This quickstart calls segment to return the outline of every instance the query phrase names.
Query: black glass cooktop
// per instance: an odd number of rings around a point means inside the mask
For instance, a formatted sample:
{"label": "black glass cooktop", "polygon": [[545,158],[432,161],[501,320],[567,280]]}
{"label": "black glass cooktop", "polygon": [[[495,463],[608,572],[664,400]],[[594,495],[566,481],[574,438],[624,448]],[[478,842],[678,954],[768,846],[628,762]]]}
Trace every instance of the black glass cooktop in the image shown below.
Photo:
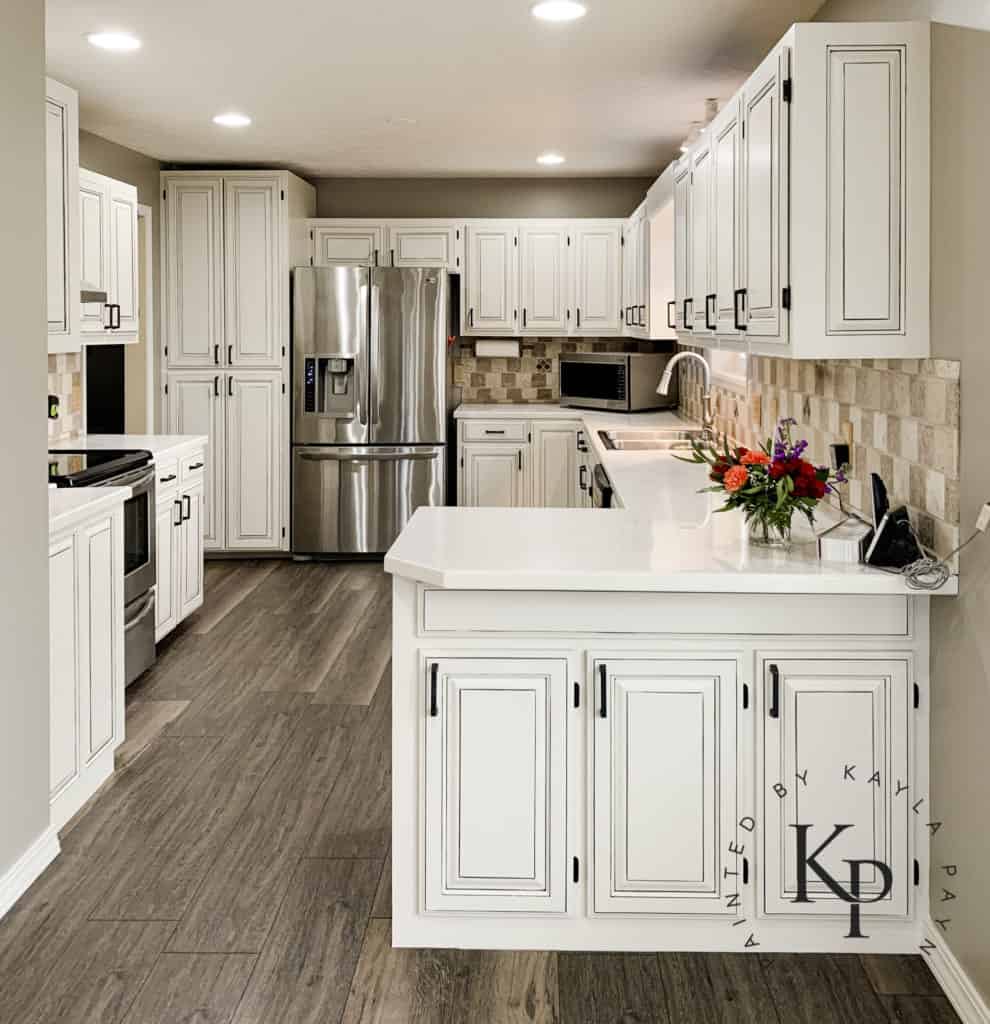
{"label": "black glass cooktop", "polygon": [[48,481],[60,487],[75,487],[99,485],[114,477],[148,464],[152,458],[151,453],[145,450],[119,450],[82,451],[49,451],[48,456]]}

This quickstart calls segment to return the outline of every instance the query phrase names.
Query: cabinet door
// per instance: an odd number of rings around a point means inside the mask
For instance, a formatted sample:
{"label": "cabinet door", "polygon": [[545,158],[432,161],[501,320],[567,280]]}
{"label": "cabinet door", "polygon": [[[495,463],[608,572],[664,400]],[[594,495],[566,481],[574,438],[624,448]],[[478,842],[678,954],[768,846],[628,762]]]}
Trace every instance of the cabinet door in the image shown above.
{"label": "cabinet door", "polygon": [[369,267],[381,265],[384,231],[381,224],[357,224],[323,225],[313,227],[314,261],[315,266],[359,265]]}
{"label": "cabinet door", "polygon": [[[848,915],[848,904],[832,893],[810,868],[807,872],[809,903],[794,904],[798,894],[796,824],[808,825],[808,853],[827,841],[838,823],[852,825],[815,858],[847,892],[850,881],[849,859],[877,860],[888,865],[893,873],[893,889],[883,901],[862,905],[862,915],[905,916],[909,909],[910,808],[915,798],[909,761],[910,727],[908,664],[902,660],[800,659],[762,660],[764,687],[763,736],[764,756],[763,802],[764,816],[764,909],[766,913]],[[881,873],[872,868],[862,872],[862,889],[866,899],[881,892]]]}
{"label": "cabinet door", "polygon": [[565,224],[525,227],[519,231],[520,273],[521,334],[565,333],[567,322],[565,286],[567,276],[568,229]]}
{"label": "cabinet door", "polygon": [[178,623],[177,579],[178,561],[182,520],[182,504],[177,494],[174,498],[159,502],[156,507],[156,621],[155,638],[157,642],[170,632]]}
{"label": "cabinet door", "polygon": [[281,546],[281,508],[280,475],[282,404],[282,378],[280,373],[247,371],[228,375],[226,395],[226,549],[278,550]]}
{"label": "cabinet door", "polygon": [[639,224],[637,243],[637,280],[636,284],[637,306],[635,313],[638,335],[647,338],[651,337],[651,221],[644,215]]}
{"label": "cabinet door", "polygon": [[439,659],[426,665],[423,707],[425,716],[425,827],[426,909],[430,911],[508,911],[562,913],[566,908],[566,855],[567,669],[566,661],[493,658]]}
{"label": "cabinet door", "polygon": [[735,661],[608,659],[594,662],[594,906],[597,913],[662,913],[735,915],[731,896],[738,892],[737,857],[728,850],[737,832],[737,679]]}
{"label": "cabinet door", "polygon": [[282,264],[280,248],[281,224],[280,179],[274,174],[271,178],[224,176],[224,287],[225,305],[224,328],[227,366],[279,368],[282,364],[282,284],[280,270]]}
{"label": "cabinet door", "polygon": [[528,469],[528,444],[469,444],[462,444],[463,505],[474,507],[482,506],[497,507],[523,507],[528,505],[527,473]]}
{"label": "cabinet door", "polygon": [[577,444],[578,424],[573,421],[535,421],[533,425],[533,506],[538,507],[578,507],[578,448]]}
{"label": "cabinet door", "polygon": [[223,342],[223,282],[222,177],[209,175],[166,177],[162,217],[165,232],[163,318],[164,343],[169,367],[202,367],[220,365]]}
{"label": "cabinet door", "polygon": [[88,764],[113,742],[115,733],[115,702],[118,691],[123,694],[122,665],[117,655],[118,632],[123,629],[123,612],[115,584],[116,574],[122,571],[121,563],[114,551],[113,520],[108,517],[80,530],[77,535],[78,610],[80,629],[80,696],[81,748],[82,764]]}
{"label": "cabinet door", "polygon": [[459,272],[459,258],[456,251],[458,228],[452,224],[438,224],[428,221],[419,223],[406,223],[399,225],[389,225],[387,229],[387,245],[389,265],[397,267],[446,267],[452,272]]}
{"label": "cabinet door", "polygon": [[741,306],[741,321],[746,323],[747,337],[786,343],[788,323],[786,311],[782,307],[782,290],[787,278],[788,107],[783,100],[783,84],[789,73],[789,48],[779,46],[763,62],[743,87],[741,99],[745,126],[743,134],[743,188],[742,193],[744,302]]}
{"label": "cabinet door", "polygon": [[482,334],[491,332],[512,333],[517,327],[517,303],[516,299],[517,269],[517,224],[496,222],[483,227],[468,225],[466,241],[466,289],[465,332],[469,334]]}
{"label": "cabinet door", "polygon": [[114,301],[110,294],[110,201],[109,180],[100,175],[84,170],[79,171],[79,202],[80,268],[82,282],[108,292],[107,303],[81,303],[80,328],[83,334],[106,334],[109,330],[108,304]]}
{"label": "cabinet door", "polygon": [[69,536],[53,544],[49,551],[49,644],[50,654],[49,677],[50,699],[50,798],[54,798],[78,777],[80,762],[79,716],[78,712],[80,659],[78,629],[76,614],[76,570],[73,537]]}
{"label": "cabinet door", "polygon": [[108,243],[109,257],[109,300],[118,307],[112,339],[120,344],[136,339],[139,325],[138,242],[137,189],[132,185],[107,179],[109,203]]}
{"label": "cabinet door", "polygon": [[690,312],[690,291],[692,283],[691,260],[692,253],[691,236],[691,161],[686,157],[676,168],[674,178],[674,265],[675,287],[675,316],[674,320],[677,330],[690,330],[693,322]]}
{"label": "cabinet door", "polygon": [[204,542],[207,549],[223,549],[225,542],[224,516],[225,510],[225,445],[224,398],[227,388],[226,374],[220,373],[171,372],[167,376],[167,421],[170,434],[205,435],[209,438],[206,456],[203,520]]}
{"label": "cabinet door", "polygon": [[710,245],[711,241],[709,215],[710,210],[713,154],[710,135],[706,133],[692,152],[691,213],[690,241],[692,249],[691,261],[690,310],[693,331],[696,336],[711,334],[713,291],[710,270]]}
{"label": "cabinet door", "polygon": [[735,292],[740,286],[740,207],[741,131],[740,102],[734,99],[713,121],[710,131],[712,151],[712,173],[710,193],[711,270],[712,290],[715,294],[713,317],[717,334],[737,336],[741,333],[736,329]]}
{"label": "cabinet door", "polygon": [[79,347],[78,174],[78,100],[75,91],[48,78],[46,85],[46,244],[48,347],[50,352],[78,351]]}
{"label": "cabinet door", "polygon": [[201,483],[185,488],[181,496],[181,529],[177,532],[181,537],[177,570],[177,592],[176,596],[178,620],[182,620],[202,605],[204,598],[204,557],[203,522],[204,488]]}
{"label": "cabinet door", "polygon": [[596,226],[581,226],[571,233],[575,242],[574,291],[575,318],[572,322],[572,333],[588,335],[615,334],[621,331],[622,314],[620,249],[621,241],[621,226],[618,222]]}

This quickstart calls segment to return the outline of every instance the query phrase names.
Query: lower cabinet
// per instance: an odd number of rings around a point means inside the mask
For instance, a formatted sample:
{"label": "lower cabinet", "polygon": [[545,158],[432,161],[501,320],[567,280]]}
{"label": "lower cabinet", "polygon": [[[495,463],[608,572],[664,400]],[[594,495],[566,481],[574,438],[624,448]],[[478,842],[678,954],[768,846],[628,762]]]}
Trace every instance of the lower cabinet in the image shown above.
{"label": "lower cabinet", "polygon": [[735,660],[608,659],[594,662],[595,696],[593,759],[594,910],[598,913],[738,914],[739,901],[729,898],[738,891],[743,859],[730,851],[737,825],[737,674]]}
{"label": "lower cabinet", "polygon": [[534,421],[532,425],[533,451],[533,504],[537,507],[579,507],[578,480],[578,427],[573,420]]}
{"label": "lower cabinet", "polygon": [[523,507],[530,505],[529,470],[529,446],[525,443],[501,443],[481,442],[461,444],[461,506]]}
{"label": "lower cabinet", "polygon": [[[848,905],[813,871],[807,872],[807,893],[812,902],[795,904],[798,893],[797,825],[807,825],[807,853],[829,840],[838,825],[849,825],[815,859],[846,892],[850,892],[851,860],[879,861],[889,866],[894,884],[885,898],[862,904],[862,915],[903,917],[908,914],[911,879],[909,846],[911,806],[916,798],[909,755],[912,733],[907,660],[798,658],[791,653],[778,658],[766,656],[761,659],[764,692],[763,735],[763,809],[764,821],[763,909],[769,914],[848,914]],[[873,865],[865,865],[859,874],[863,900],[875,899],[883,890],[883,877]]]}
{"label": "lower cabinet", "polygon": [[184,459],[181,478],[176,485],[159,494],[156,509],[156,551],[157,569],[156,592],[156,642],[160,641],[183,620],[202,605],[204,598],[204,487],[203,476],[205,455]]}
{"label": "lower cabinet", "polygon": [[425,746],[426,868],[425,908],[429,911],[509,911],[562,913],[566,907],[567,692],[567,663],[564,659],[442,658],[426,663],[423,695],[426,712]]}

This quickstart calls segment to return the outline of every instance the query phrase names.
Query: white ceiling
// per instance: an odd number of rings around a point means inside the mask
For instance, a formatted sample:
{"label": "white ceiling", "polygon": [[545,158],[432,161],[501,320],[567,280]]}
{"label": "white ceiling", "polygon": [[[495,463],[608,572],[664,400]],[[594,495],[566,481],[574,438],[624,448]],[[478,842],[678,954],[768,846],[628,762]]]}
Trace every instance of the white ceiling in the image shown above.
{"label": "white ceiling", "polygon": [[[652,175],[668,164],[692,122],[702,118],[705,97],[727,98],[792,22],[810,17],[821,0],[588,0],[589,15],[566,26],[534,21],[527,0],[175,0],[48,0],[48,73],[79,89],[83,128],[164,161],[286,165],[310,176]],[[131,30],[143,40],[143,49],[128,55],[91,48],[84,34],[110,28]],[[248,113],[255,121],[248,129],[221,129],[210,122],[214,114],[232,109]],[[560,168],[539,169],[534,158],[549,148],[566,154],[567,162]]]}

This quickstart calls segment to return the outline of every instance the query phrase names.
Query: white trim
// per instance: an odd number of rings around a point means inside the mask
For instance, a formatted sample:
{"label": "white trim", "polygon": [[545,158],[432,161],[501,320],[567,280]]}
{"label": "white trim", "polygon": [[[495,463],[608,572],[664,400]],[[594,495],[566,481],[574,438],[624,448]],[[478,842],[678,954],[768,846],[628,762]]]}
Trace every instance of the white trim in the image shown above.
{"label": "white trim", "polygon": [[990,1024],[990,1008],[947,945],[937,925],[929,918],[925,923],[924,938],[935,946],[933,950],[923,950],[922,954],[935,978],[964,1024]]}
{"label": "white trim", "polygon": [[157,395],[154,384],[156,351],[155,343],[154,290],[155,275],[154,270],[154,249],[153,212],[152,207],[139,203],[137,207],[138,220],[145,220],[145,240],[143,256],[146,287],[142,300],[141,308],[144,314],[139,325],[145,347],[146,372],[145,377],[145,431],[150,434],[156,433],[156,415]]}
{"label": "white trim", "polygon": [[57,832],[54,826],[49,826],[41,834],[0,879],[0,920],[5,915],[60,853],[60,846]]}

